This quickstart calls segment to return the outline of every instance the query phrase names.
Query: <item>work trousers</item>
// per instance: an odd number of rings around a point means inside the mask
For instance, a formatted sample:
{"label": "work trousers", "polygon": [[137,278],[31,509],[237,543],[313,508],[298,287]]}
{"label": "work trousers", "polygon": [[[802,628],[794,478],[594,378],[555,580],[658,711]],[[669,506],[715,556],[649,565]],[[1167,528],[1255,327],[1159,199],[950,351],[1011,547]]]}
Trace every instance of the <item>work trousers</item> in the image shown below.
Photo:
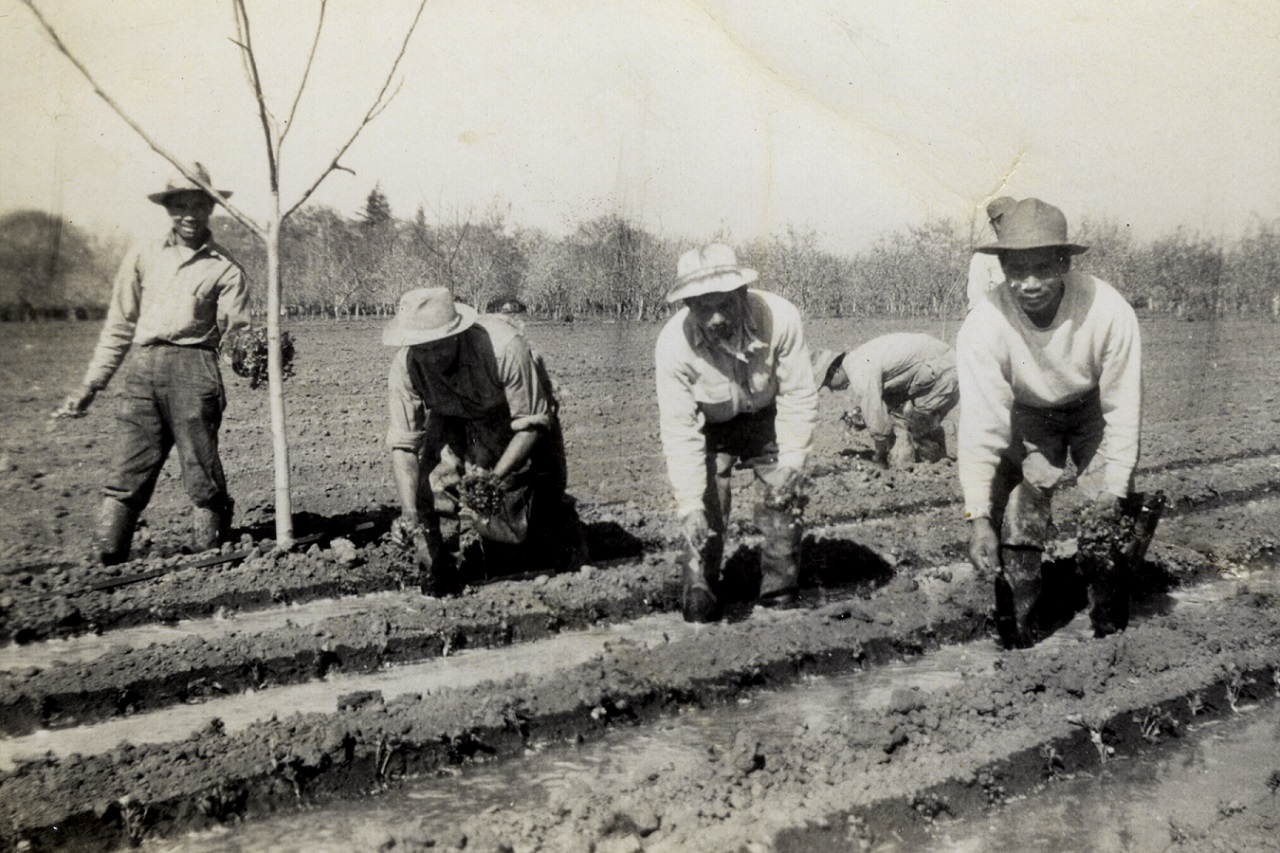
{"label": "work trousers", "polygon": [[758,483],[768,486],[777,467],[776,407],[772,406],[757,412],[741,414],[726,422],[705,425],[707,485],[703,500],[710,528],[722,534],[726,531],[731,509],[731,482],[735,464],[752,469]]}
{"label": "work trousers", "polygon": [[158,344],[133,348],[126,373],[124,395],[118,414],[118,442],[115,458],[104,493],[107,498],[116,500],[140,514],[150,501],[157,480],[170,451],[176,449],[184,488],[195,506],[223,513],[230,506],[225,477],[218,453],[218,433],[227,400],[214,349]]}
{"label": "work trousers", "polygon": [[1069,458],[1077,469],[1077,486],[1086,498],[1095,500],[1104,490],[1105,461],[1098,455],[1105,429],[1099,394],[1095,391],[1078,400],[1056,409],[1039,408],[1015,404],[1012,413],[1012,442],[999,461],[992,489],[992,519],[1000,533],[1001,545],[1044,548],[1051,535],[1051,497],[1062,478]]}

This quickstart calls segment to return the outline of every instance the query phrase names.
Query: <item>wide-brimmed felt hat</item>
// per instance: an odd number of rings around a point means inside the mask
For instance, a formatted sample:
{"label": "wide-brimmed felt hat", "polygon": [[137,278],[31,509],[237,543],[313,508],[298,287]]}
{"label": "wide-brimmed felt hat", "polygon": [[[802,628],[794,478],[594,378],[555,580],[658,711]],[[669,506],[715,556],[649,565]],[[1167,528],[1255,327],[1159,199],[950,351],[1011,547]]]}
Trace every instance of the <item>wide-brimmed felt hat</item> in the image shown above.
{"label": "wide-brimmed felt hat", "polygon": [[666,295],[666,301],[670,303],[711,293],[732,291],[756,281],[759,275],[754,269],[738,266],[734,250],[727,245],[716,243],[684,253],[678,260],[676,282]]}
{"label": "wide-brimmed felt hat", "polygon": [[396,315],[383,329],[382,344],[389,346],[412,346],[431,342],[459,334],[474,325],[479,313],[469,305],[455,302],[450,291],[446,287],[418,288],[406,293],[400,299]]}
{"label": "wide-brimmed felt hat", "polygon": [[822,387],[827,381],[832,370],[843,360],[845,353],[826,350],[816,350],[811,355],[814,378],[818,386]]}
{"label": "wide-brimmed felt hat", "polygon": [[[179,172],[169,178],[163,190],[147,195],[148,199],[158,204],[166,204],[169,197],[175,194],[192,192],[209,195],[208,191]],[[203,164],[197,162],[192,164],[192,172],[206,184],[212,188],[213,184],[207,169]],[[224,190],[216,190],[223,199],[231,196],[232,192]]]}
{"label": "wide-brimmed felt hat", "polygon": [[994,222],[999,220],[1010,210],[1017,204],[1017,200],[1011,197],[1006,196],[997,198],[988,203],[986,210],[988,220]]}
{"label": "wide-brimmed felt hat", "polygon": [[1018,202],[1001,217],[999,238],[996,242],[978,247],[977,252],[996,254],[1003,251],[1015,251],[1046,248],[1061,248],[1073,254],[1085,252],[1089,247],[1068,241],[1066,217],[1059,208],[1034,198],[1028,198]]}

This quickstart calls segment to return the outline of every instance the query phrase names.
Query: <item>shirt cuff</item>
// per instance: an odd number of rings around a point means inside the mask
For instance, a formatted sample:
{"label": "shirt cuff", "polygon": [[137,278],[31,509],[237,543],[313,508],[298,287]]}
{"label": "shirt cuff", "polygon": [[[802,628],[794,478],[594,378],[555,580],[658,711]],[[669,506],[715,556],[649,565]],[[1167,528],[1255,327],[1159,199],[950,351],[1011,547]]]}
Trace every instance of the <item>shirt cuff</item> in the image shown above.
{"label": "shirt cuff", "polygon": [[803,451],[791,451],[779,453],[777,464],[778,468],[789,468],[799,471],[803,469],[807,459],[807,454]]}
{"label": "shirt cuff", "polygon": [[535,414],[513,418],[511,422],[511,428],[513,432],[518,432],[534,428],[549,429],[551,425],[551,419],[549,415],[545,414]]}
{"label": "shirt cuff", "polygon": [[386,443],[392,450],[405,450],[415,452],[420,450],[426,431],[413,431],[390,429],[387,434]]}

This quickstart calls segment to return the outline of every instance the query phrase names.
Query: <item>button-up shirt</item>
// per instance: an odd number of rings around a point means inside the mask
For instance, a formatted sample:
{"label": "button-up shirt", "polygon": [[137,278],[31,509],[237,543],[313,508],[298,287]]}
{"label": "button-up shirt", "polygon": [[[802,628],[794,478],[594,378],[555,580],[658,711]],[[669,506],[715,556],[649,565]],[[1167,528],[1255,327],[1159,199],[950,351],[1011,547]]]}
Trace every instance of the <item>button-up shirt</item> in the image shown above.
{"label": "button-up shirt", "polygon": [[160,343],[217,348],[224,333],[250,324],[247,283],[242,268],[211,236],[197,249],[188,248],[171,232],[167,237],[137,244],[126,256],[115,278],[107,317],[83,384],[98,391],[107,386],[132,346]]}
{"label": "button-up shirt", "polygon": [[481,315],[473,326],[459,334],[459,355],[449,372],[416,371],[416,379],[409,346],[400,348],[393,357],[388,380],[389,424],[386,442],[391,448],[436,454],[445,438],[443,431],[429,429],[430,421],[440,425],[440,418],[454,418],[465,421],[468,445],[464,452],[466,460],[490,469],[502,455],[515,432],[531,429],[549,429],[557,416],[550,382],[518,325],[501,315]]}
{"label": "button-up shirt", "polygon": [[666,323],[657,340],[655,359],[661,441],[680,516],[701,509],[706,484],[706,441],[703,429],[706,423],[722,423],[740,414],[759,411],[776,403],[776,434],[779,451],[778,465],[799,470],[808,458],[816,416],[817,391],[799,312],[794,305],[774,293],[747,290],[747,313],[737,347],[726,347],[707,339],[693,321],[688,307],[683,307]]}
{"label": "button-up shirt", "polygon": [[858,400],[869,432],[873,436],[886,438],[893,434],[893,422],[890,416],[890,406],[899,406],[929,388],[942,372],[955,366],[954,352],[947,344],[927,334],[895,333],[875,338],[845,356],[841,364],[850,381],[850,392]]}
{"label": "button-up shirt", "polygon": [[997,288],[968,315],[958,335],[957,356],[961,401],[957,448],[957,465],[968,517],[990,516],[992,486],[999,460],[1012,441],[1012,410],[1015,403],[1037,408],[1057,408],[1074,403],[1096,389],[1099,393],[1105,425],[1099,455],[1105,463],[1105,489],[1116,496],[1125,497],[1138,456],[1141,413],[1141,350],[1139,328],[1133,309],[1114,288],[1093,276],[1072,272],[1066,274],[1063,299],[1050,326],[1041,330],[1028,319],[1009,286]]}

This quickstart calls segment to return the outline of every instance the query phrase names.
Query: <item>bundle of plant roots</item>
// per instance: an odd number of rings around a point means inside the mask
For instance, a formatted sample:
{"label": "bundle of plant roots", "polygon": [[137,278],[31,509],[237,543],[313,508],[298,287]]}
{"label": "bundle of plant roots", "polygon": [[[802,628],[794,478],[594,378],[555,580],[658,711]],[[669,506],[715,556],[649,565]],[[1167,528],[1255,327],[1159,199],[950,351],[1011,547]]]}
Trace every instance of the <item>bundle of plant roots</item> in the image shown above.
{"label": "bundle of plant roots", "polygon": [[808,496],[803,492],[804,484],[802,479],[797,477],[782,488],[767,487],[762,503],[769,509],[777,511],[789,512],[795,521],[800,520],[809,501]]}
{"label": "bundle of plant roots", "polygon": [[[250,380],[250,388],[255,389],[266,382],[268,374],[267,335],[266,329],[262,327],[254,329],[241,329],[228,335],[223,342],[224,349],[229,349],[232,369],[235,374]],[[282,377],[287,380],[294,375],[294,363],[295,349],[293,340],[288,332],[281,332],[280,338],[282,367]]]}
{"label": "bundle of plant roots", "polygon": [[459,494],[462,505],[474,512],[479,518],[491,518],[503,508],[504,494],[497,479],[489,472],[482,473],[469,473],[464,476],[459,486]]}

